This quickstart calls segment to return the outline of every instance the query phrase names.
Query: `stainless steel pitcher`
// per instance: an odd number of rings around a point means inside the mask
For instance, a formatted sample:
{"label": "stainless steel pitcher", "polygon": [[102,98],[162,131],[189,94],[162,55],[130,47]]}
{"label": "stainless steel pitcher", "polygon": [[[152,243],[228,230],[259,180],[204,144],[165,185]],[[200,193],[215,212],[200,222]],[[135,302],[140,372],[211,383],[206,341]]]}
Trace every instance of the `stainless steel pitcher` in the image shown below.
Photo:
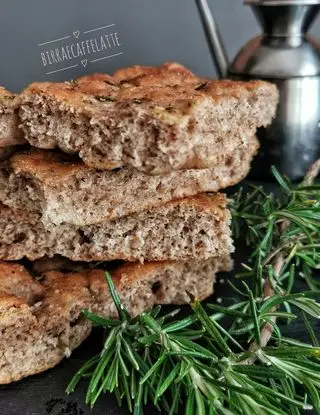
{"label": "stainless steel pitcher", "polygon": [[196,0],[213,59],[220,77],[246,80],[254,78],[264,79],[273,82],[278,86],[280,93],[280,101],[276,118],[270,127],[258,130],[258,135],[261,145],[261,150],[253,165],[251,177],[259,179],[265,179],[270,178],[270,166],[274,165],[284,174],[293,180],[298,180],[303,176],[308,166],[316,159],[320,157],[320,44],[306,34],[319,13],[320,0],[249,0],[244,2],[251,7],[263,30],[263,34],[250,40],[238,53],[233,62],[229,66],[226,52],[215,21],[208,6],[207,0]]}

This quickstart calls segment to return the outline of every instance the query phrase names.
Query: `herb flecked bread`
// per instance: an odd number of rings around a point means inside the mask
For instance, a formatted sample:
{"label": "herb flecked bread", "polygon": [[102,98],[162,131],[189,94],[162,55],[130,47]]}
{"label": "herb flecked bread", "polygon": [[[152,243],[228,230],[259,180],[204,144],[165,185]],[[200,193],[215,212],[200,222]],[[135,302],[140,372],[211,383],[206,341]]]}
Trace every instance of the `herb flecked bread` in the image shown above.
{"label": "herb flecked bread", "polygon": [[33,83],[21,95],[20,117],[23,131],[31,145],[45,149],[52,149],[58,147],[65,152],[78,154],[88,166],[103,169],[112,169],[122,167],[133,167],[137,170],[153,174],[163,174],[176,170],[212,168],[225,163],[230,156],[240,147],[247,144],[258,128],[270,124],[275,114],[278,100],[277,86],[261,81],[242,82],[238,81],[216,81],[198,77],[179,64],[166,64],[157,68],[136,66],[118,71],[112,76],[101,74],[88,75],[72,82],[60,83]]}
{"label": "herb flecked bread", "polygon": [[18,153],[0,167],[0,202],[13,208],[26,210],[30,212],[40,212],[43,222],[57,224],[65,223],[81,226],[86,226],[158,207],[164,203],[180,198],[189,197],[204,192],[214,192],[237,183],[246,176],[249,170],[251,161],[258,148],[258,143],[255,137],[251,137],[248,146],[239,147],[235,152],[227,157],[224,163],[211,169],[175,171],[163,176],[153,176],[128,168],[115,171],[98,170],[85,166],[82,162],[72,161],[62,153],[40,150],[34,150],[24,153]]}
{"label": "herb flecked bread", "polygon": [[[116,316],[115,308],[109,294],[102,269],[86,270],[65,273],[54,270],[42,274],[37,282],[23,266],[13,263],[0,262],[0,384],[7,384],[46,370],[55,366],[65,357],[69,357],[72,351],[81,344],[90,333],[92,324],[80,313],[84,309],[106,316]],[[190,302],[190,295],[202,300],[212,294],[216,273],[220,271],[228,271],[232,264],[230,258],[226,257],[200,262],[193,261],[192,263],[170,262],[123,265],[111,272],[112,277],[124,305],[134,315],[156,304],[181,304]]]}
{"label": "herb flecked bread", "polygon": [[67,224],[56,225],[42,223],[41,215],[0,205],[0,260],[18,260],[26,257],[31,260],[38,259],[46,255],[50,257],[58,254],[76,261],[108,261],[112,260],[139,261],[148,261],[205,259],[230,253],[233,249],[230,227],[230,213],[226,206],[227,200],[223,194],[200,194],[193,197],[175,200],[149,210],[112,220],[86,226],[79,226]]}

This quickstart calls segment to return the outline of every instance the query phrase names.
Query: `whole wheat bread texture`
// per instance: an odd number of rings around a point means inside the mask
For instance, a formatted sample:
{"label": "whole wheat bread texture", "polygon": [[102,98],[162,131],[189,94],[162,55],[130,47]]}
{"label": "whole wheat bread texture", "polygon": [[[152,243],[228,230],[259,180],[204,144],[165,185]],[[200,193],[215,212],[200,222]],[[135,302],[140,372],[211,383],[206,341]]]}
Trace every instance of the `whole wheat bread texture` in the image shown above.
{"label": "whole wheat bread texture", "polygon": [[[81,344],[90,333],[91,326],[81,313],[84,308],[103,316],[116,317],[115,308],[108,292],[103,270],[84,270],[80,272],[66,273],[53,271],[42,274],[40,280],[36,281],[22,265],[12,263],[0,262],[0,384],[7,384],[46,370],[55,366]],[[183,263],[177,262],[168,262],[125,265],[111,272],[112,277],[124,305],[134,316],[155,304],[181,304],[190,302],[190,295],[200,299],[205,298],[212,294],[216,272],[229,270],[232,264],[229,256],[202,262]]]}
{"label": "whole wheat bread texture", "polygon": [[11,207],[25,209],[31,212],[41,212],[43,222],[56,224],[67,223],[80,226],[85,226],[117,218],[156,207],[175,199],[192,196],[204,192],[214,192],[237,183],[247,175],[253,155],[257,151],[258,143],[256,138],[252,137],[248,145],[238,149],[226,159],[225,163],[211,169],[175,171],[163,176],[153,176],[128,168],[116,171],[97,170],[86,166],[81,162],[71,161],[61,153],[41,150],[32,150],[31,152],[16,154],[0,168],[0,202]]}
{"label": "whole wheat bread texture", "polygon": [[33,261],[46,255],[50,257],[58,254],[76,261],[108,261],[112,260],[141,261],[148,261],[205,259],[226,254],[233,250],[230,227],[230,213],[226,206],[227,201],[225,196],[221,194],[201,194],[193,197],[172,201],[150,210],[88,226],[79,226],[67,224],[55,225],[51,223],[45,225],[41,220],[41,215],[23,210],[15,210],[4,205],[0,205],[0,260],[18,260],[25,257]]}
{"label": "whole wheat bread texture", "polygon": [[79,154],[85,164],[96,168],[111,169],[122,167],[133,167],[138,170],[152,174],[163,174],[174,170],[211,168],[225,163],[229,156],[238,148],[246,144],[255,133],[257,128],[270,124],[275,114],[278,100],[277,87],[264,81],[241,82],[237,81],[216,81],[198,77],[179,64],[166,64],[156,68],[138,66],[119,71],[113,76],[98,74],[86,76],[72,82],[60,83],[33,83],[22,93],[20,112],[22,128],[28,141],[34,146],[46,149],[58,147],[66,152]]}
{"label": "whole wheat bread texture", "polygon": [[19,124],[18,115],[18,108],[19,100],[16,95],[11,93],[4,88],[0,86],[0,149],[4,147],[11,146],[25,142],[22,137],[22,131],[18,128]]}

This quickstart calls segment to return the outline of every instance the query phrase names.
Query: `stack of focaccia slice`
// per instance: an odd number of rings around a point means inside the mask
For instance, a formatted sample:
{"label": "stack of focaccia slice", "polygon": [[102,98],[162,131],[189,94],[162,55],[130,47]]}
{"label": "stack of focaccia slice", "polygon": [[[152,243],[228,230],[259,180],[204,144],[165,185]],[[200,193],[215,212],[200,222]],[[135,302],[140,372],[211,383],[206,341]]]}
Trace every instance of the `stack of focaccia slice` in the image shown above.
{"label": "stack of focaccia slice", "polygon": [[[134,315],[155,304],[180,304],[189,302],[191,297],[203,299],[212,294],[216,273],[230,270],[233,247],[226,196],[217,192],[242,180],[248,173],[251,161],[257,150],[256,130],[271,123],[276,110],[278,94],[275,86],[261,81],[243,82],[215,81],[198,77],[178,64],[166,64],[158,68],[137,66],[117,71],[113,76],[98,74],[86,76],[72,82],[32,84],[18,96],[10,98],[8,93],[0,112],[0,145],[5,148],[13,145],[20,149],[0,163],[0,288],[1,329],[3,334],[0,338],[0,383],[7,383],[52,367],[82,342],[90,332],[90,324],[81,314],[81,310],[87,309],[105,316],[114,315],[114,308],[104,280],[104,270],[110,271],[125,305]],[[27,260],[27,269],[17,262]]]}

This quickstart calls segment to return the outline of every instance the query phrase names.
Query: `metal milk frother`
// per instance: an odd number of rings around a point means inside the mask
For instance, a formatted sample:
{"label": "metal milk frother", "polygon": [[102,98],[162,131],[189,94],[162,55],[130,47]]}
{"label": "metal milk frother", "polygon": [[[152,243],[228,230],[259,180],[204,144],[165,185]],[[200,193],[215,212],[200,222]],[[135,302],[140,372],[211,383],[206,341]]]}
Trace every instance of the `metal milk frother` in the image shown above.
{"label": "metal milk frother", "polygon": [[265,179],[270,177],[270,166],[274,165],[284,174],[293,180],[301,179],[307,168],[316,158],[320,157],[320,44],[306,34],[319,13],[320,0],[249,0],[244,3],[250,5],[263,30],[263,34],[252,39],[242,48],[235,58],[232,64],[228,65],[227,55],[216,24],[208,5],[207,0],[196,0],[212,56],[220,77],[245,80],[256,78],[264,79],[273,82],[278,86],[280,93],[280,101],[276,118],[270,127],[258,130],[258,135],[261,145],[261,150],[253,165],[252,177],[259,179]]}

